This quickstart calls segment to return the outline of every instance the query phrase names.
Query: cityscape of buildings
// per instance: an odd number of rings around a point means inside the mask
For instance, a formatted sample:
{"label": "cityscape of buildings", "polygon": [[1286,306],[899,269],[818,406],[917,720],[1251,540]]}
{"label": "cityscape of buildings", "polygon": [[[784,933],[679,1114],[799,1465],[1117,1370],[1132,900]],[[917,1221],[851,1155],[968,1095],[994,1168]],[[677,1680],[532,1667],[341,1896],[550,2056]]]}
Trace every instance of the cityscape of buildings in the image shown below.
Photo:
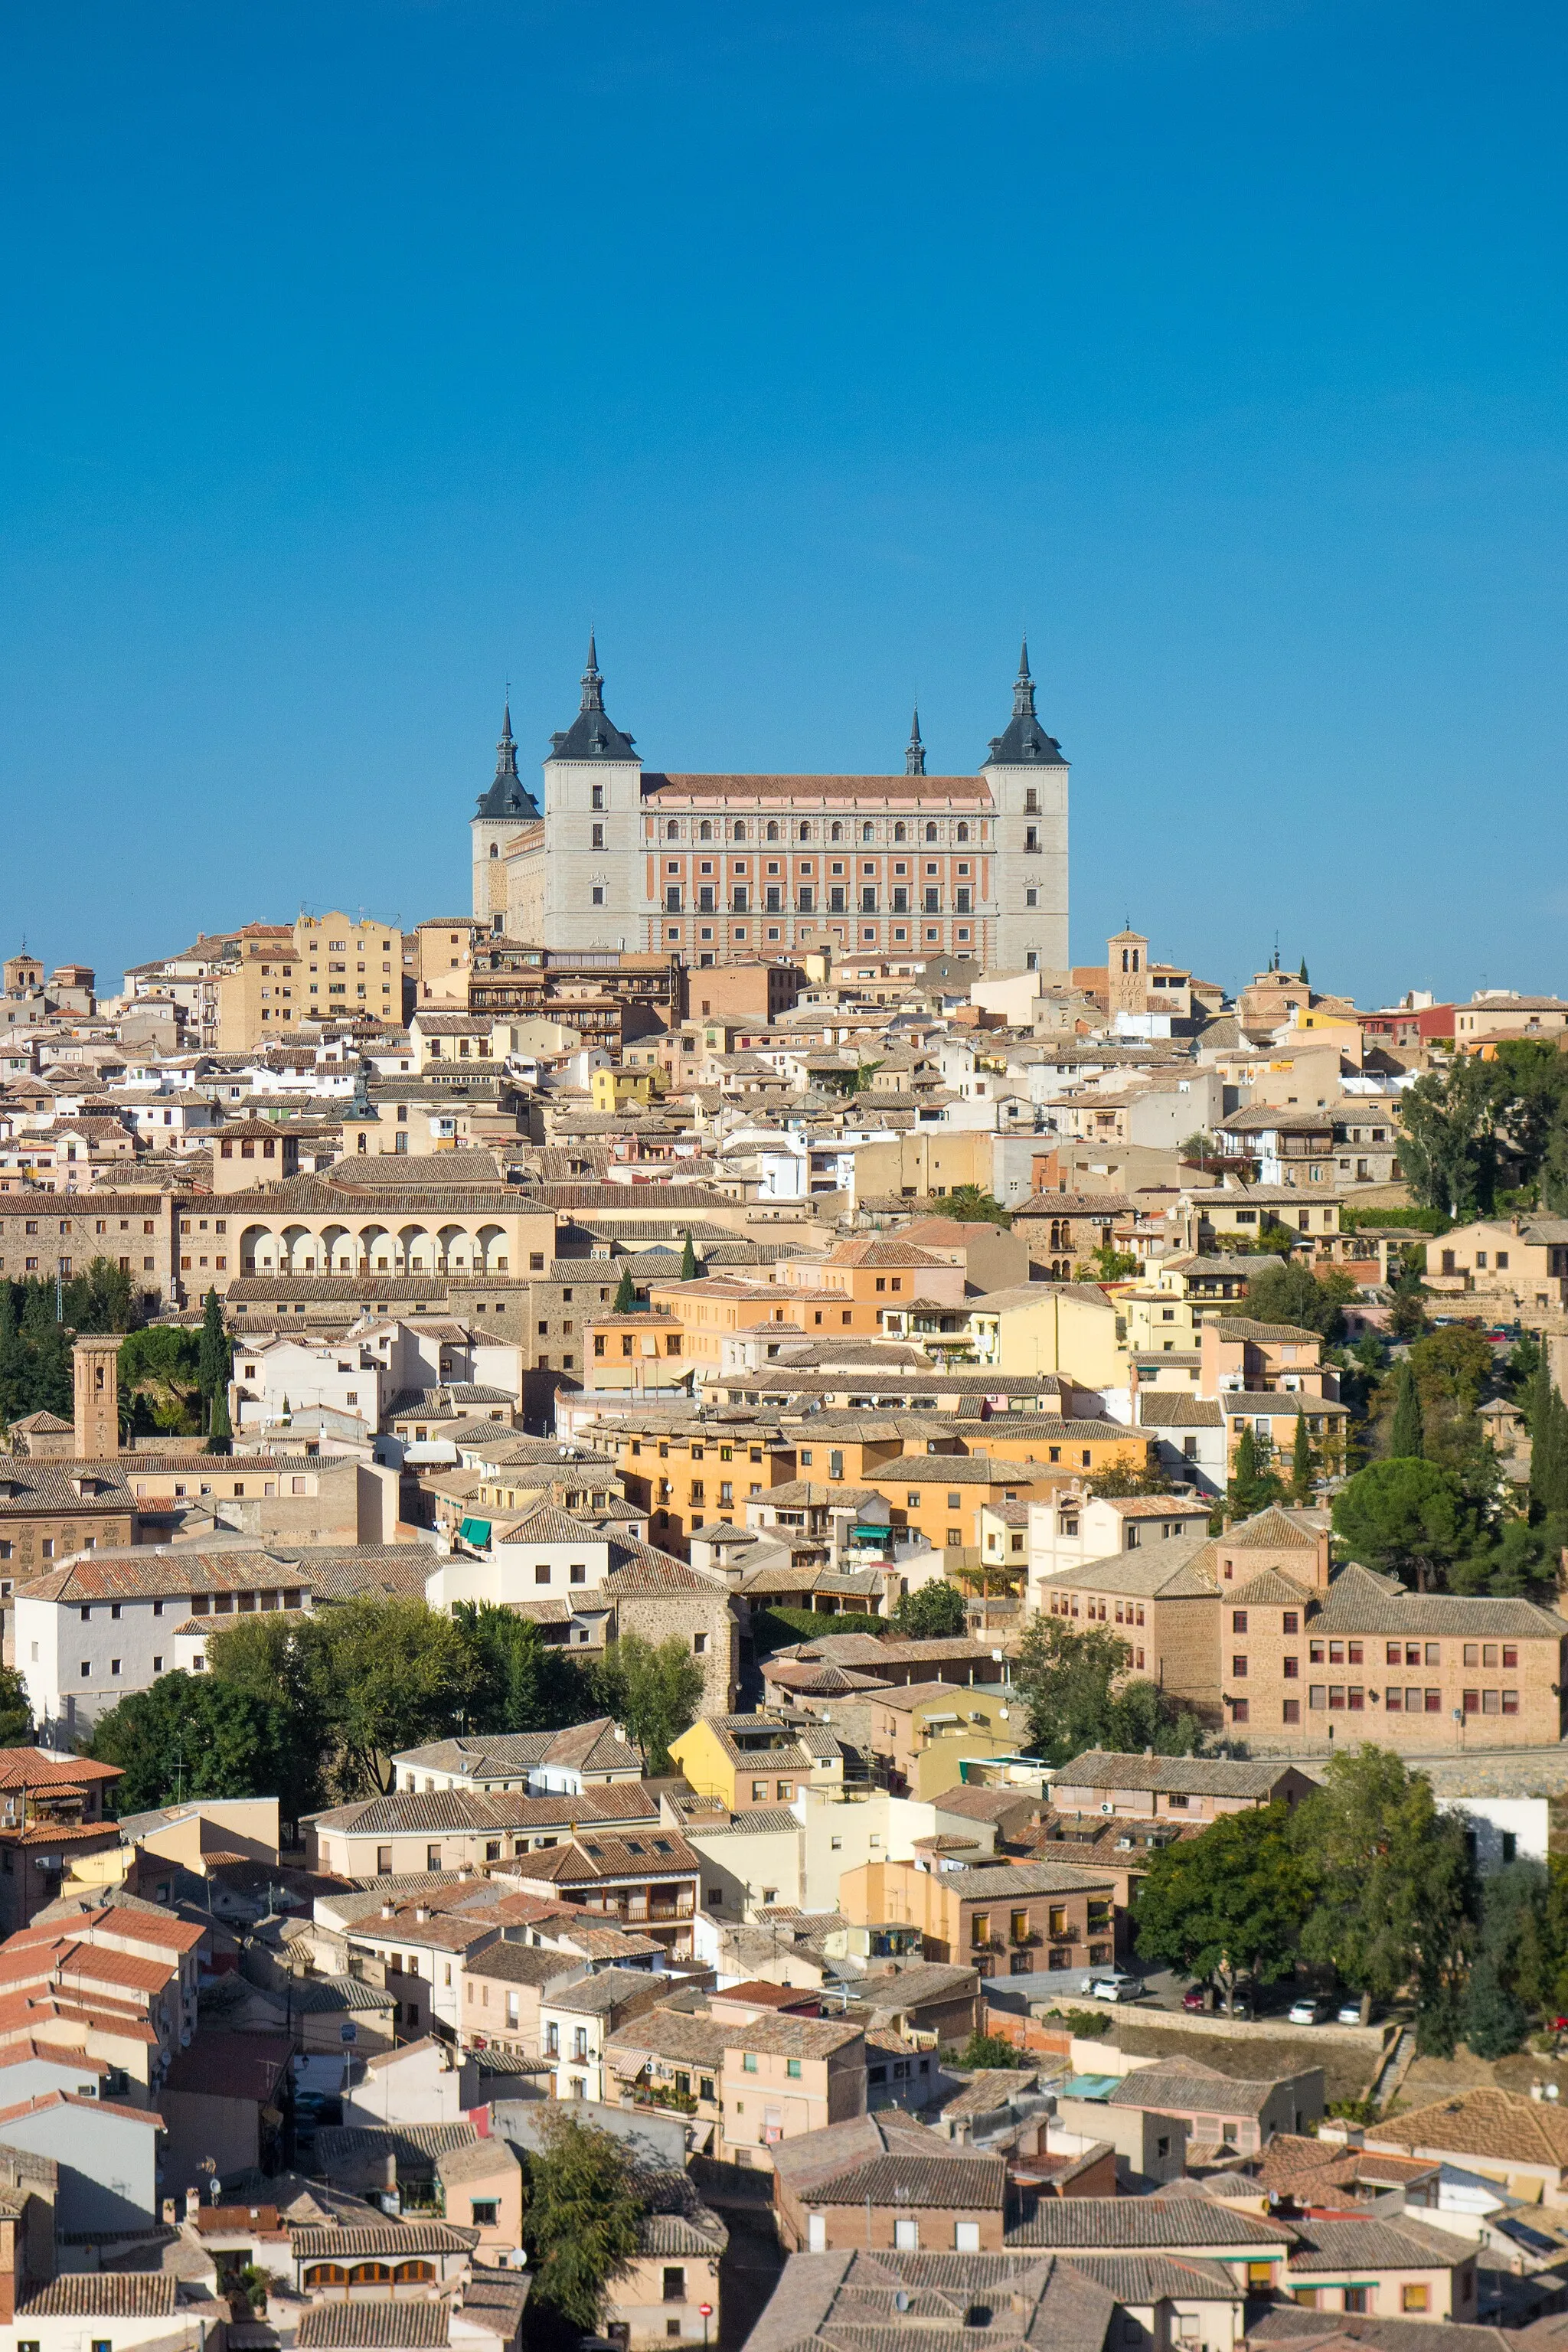
{"label": "cityscape of buildings", "polygon": [[[1561,1599],[1568,1240],[1542,1126],[1488,1113],[1496,1181],[1441,1176],[1429,1121],[1509,1073],[1555,1102],[1568,1002],[1497,988],[1372,1007],[1272,952],[1232,994],[1130,921],[1079,966],[1068,951],[1068,761],[1038,716],[1026,646],[1004,725],[969,776],[927,775],[919,720],[889,775],[667,774],[611,719],[592,640],[576,716],[526,782],[510,719],[472,820],[472,905],[401,926],[341,908],[166,943],[122,975],[16,950],[0,971],[0,1593],[13,1726],[0,1776],[0,2352],[290,2352],[290,2347],[510,2352],[559,2341],[846,2352],[908,2344],[1238,2352],[1246,2346],[1543,2347],[1568,2311],[1568,2120],[1557,2105],[1560,1976],[1506,1963],[1518,2030],[1436,2074],[1421,1926],[1401,1969],[1275,1944],[1163,1960],[1149,1896],[1184,1858],[1310,1817],[1364,1743],[1383,1751],[1469,1891],[1442,1998],[1472,2019],[1503,1887],[1560,1888],[1568,1616]],[[605,2136],[632,2217],[583,2318],[535,2239],[567,2119]],[[309,1709],[351,1626],[360,1645],[331,1736]],[[422,1645],[460,1643],[459,1677],[425,1686]]]}

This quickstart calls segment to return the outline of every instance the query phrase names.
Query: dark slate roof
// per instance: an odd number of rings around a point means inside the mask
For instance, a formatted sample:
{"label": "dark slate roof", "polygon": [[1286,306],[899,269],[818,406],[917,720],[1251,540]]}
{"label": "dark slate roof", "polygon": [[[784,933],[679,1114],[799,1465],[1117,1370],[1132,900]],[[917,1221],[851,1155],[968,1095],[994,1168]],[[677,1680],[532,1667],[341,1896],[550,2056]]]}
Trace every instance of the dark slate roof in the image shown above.
{"label": "dark slate roof", "polygon": [[1066,765],[1058,741],[1044,730],[1036,715],[1034,682],[1029,671],[1026,638],[1021,647],[1019,673],[1015,682],[1013,715],[1004,733],[991,741],[986,760],[981,765]]}
{"label": "dark slate roof", "polygon": [[582,679],[582,699],[579,713],[567,730],[552,735],[551,758],[570,761],[597,760],[637,761],[633,738],[616,728],[605,712],[602,676],[597,667],[595,637],[591,631],[586,667]]}
{"label": "dark slate roof", "polygon": [[479,798],[477,813],[480,817],[538,818],[542,814],[531,793],[523,785],[518,774],[515,741],[511,731],[509,700],[504,712],[502,735],[498,745],[496,774],[489,789]]}

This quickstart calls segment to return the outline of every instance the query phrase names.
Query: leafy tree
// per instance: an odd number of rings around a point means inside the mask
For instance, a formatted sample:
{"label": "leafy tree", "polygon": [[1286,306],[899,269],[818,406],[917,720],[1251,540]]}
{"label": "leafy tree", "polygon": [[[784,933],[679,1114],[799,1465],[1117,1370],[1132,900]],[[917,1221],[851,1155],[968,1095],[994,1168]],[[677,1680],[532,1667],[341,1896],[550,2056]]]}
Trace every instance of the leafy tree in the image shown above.
{"label": "leafy tree", "polygon": [[1134,1254],[1118,1249],[1109,1240],[1098,1245],[1091,1254],[1090,1259],[1075,1269],[1075,1278],[1108,1284],[1126,1279],[1138,1274],[1140,1262]]}
{"label": "leafy tree", "polygon": [[1143,1959],[1173,1964],[1193,1977],[1215,1979],[1224,1990],[1227,2013],[1234,2014],[1236,1985],[1244,1975],[1259,1983],[1272,1982],[1289,1971],[1311,1901],[1311,1883],[1284,1805],[1279,1804],[1219,1818],[1198,1838],[1155,1850],[1132,1914],[1138,1949]]}
{"label": "leafy tree", "polygon": [[97,1760],[119,1766],[125,1774],[116,1791],[121,1812],[149,1810],[184,1797],[235,1798],[277,1794],[284,1771],[290,1727],[284,1710],[250,1692],[207,1675],[197,1678],[177,1670],[159,1677],[146,1690],[130,1694],[99,1719],[87,1752]]}
{"label": "leafy tree", "polygon": [[300,1620],[274,1612],[237,1619],[207,1636],[208,1681],[282,1712],[288,1731],[279,1759],[278,1780],[268,1792],[278,1794],[283,1821],[293,1825],[327,1801],[328,1768],[337,1748],[336,1707],[328,1662],[326,1628],[312,1616]]}
{"label": "leafy tree", "polygon": [[1011,1213],[989,1193],[974,1184],[965,1184],[955,1188],[942,1199],[942,1213],[959,1223],[987,1223],[1007,1230],[1012,1226]]}
{"label": "leafy tree", "polygon": [[465,1694],[470,1649],[455,1621],[412,1598],[358,1595],[324,1612],[312,1626],[314,1666],[322,1682],[322,1699],[338,1741],[346,1787],[389,1790],[393,1784],[393,1753],[448,1731],[457,1721]]}
{"label": "leafy tree", "polygon": [[1533,1598],[1555,1609],[1561,1560],[1568,1540],[1568,1513],[1549,1513],[1536,1520],[1521,1516],[1506,1517],[1493,1537],[1451,1565],[1447,1576],[1448,1588],[1457,1593]]}
{"label": "leafy tree", "polygon": [[209,1288],[205,1303],[203,1322],[198,1339],[197,1362],[198,1385],[203,1398],[209,1407],[214,1397],[228,1381],[232,1367],[232,1349],[216,1288]]}
{"label": "leafy tree", "polygon": [[703,1668],[679,1637],[671,1636],[657,1647],[636,1634],[626,1633],[612,1646],[594,1671],[599,1708],[625,1726],[630,1738],[643,1750],[647,1770],[658,1775],[672,1769],[668,1743],[694,1720],[704,1690]]}
{"label": "leafy tree", "polygon": [[1475,1957],[1462,2011],[1463,2035],[1474,2056],[1490,2061],[1521,2047],[1528,2029],[1529,2009],[1544,2007],[1552,1993],[1553,1969],[1548,1947],[1549,1878],[1546,1870],[1535,1862],[1524,1861],[1509,1864],[1487,1880],[1481,1888],[1480,1922]]}
{"label": "leafy tree", "polygon": [[908,1639],[952,1638],[963,1634],[968,1624],[964,1599],[955,1585],[940,1577],[913,1591],[901,1593],[890,1621],[900,1637]]}
{"label": "leafy tree", "polygon": [[1402,1165],[1417,1202],[1461,1223],[1491,1210],[1497,1185],[1497,1153],[1495,1133],[1496,1088],[1488,1066],[1475,1056],[1458,1056],[1443,1069],[1423,1073],[1405,1093],[1401,1101]]}
{"label": "leafy tree", "polygon": [[1422,1459],[1424,1451],[1424,1424],[1419,1391],[1409,1360],[1400,1363],[1395,1379],[1395,1401],[1388,1450],[1391,1457]]}
{"label": "leafy tree", "polygon": [[27,1352],[19,1329],[16,1288],[10,1282],[0,1280],[0,1417],[6,1424],[28,1412],[30,1391]]}
{"label": "leafy tree", "polygon": [[479,1732],[520,1732],[559,1727],[593,1717],[602,1710],[592,1678],[564,1650],[545,1643],[536,1624],[506,1608],[491,1603],[458,1603],[452,1615],[471,1647],[467,1680],[467,1727]]}
{"label": "leafy tree", "polygon": [[1390,1334],[1395,1340],[1407,1342],[1417,1339],[1426,1328],[1425,1295],[1418,1276],[1411,1268],[1402,1268],[1390,1300]]}
{"label": "leafy tree", "polygon": [[1471,1547],[1478,1531],[1478,1517],[1456,1475],[1427,1462],[1395,1458],[1370,1464],[1351,1478],[1333,1501],[1333,1527],[1357,1559],[1381,1572],[1395,1575],[1422,1591],[1436,1588],[1448,1564]]}
{"label": "leafy tree", "polygon": [[0,1668],[0,1748],[30,1745],[33,1734],[33,1718],[25,1678],[20,1672],[11,1668]]}
{"label": "leafy tree", "polygon": [[1428,1333],[1411,1347],[1408,1361],[1426,1412],[1429,1413],[1435,1402],[1451,1403],[1462,1411],[1473,1412],[1483,1390],[1489,1385],[1493,1370],[1492,1349],[1479,1332],[1464,1324],[1452,1324]]}
{"label": "leafy tree", "polygon": [[129,1402],[137,1426],[194,1431],[199,1424],[197,1406],[200,1391],[200,1334],[183,1327],[161,1323],[129,1333],[119,1349],[118,1367],[121,1395]]}
{"label": "leafy tree", "polygon": [[975,2070],[1016,2068],[1020,2063],[1021,2053],[1018,2047],[1003,2037],[974,2030],[963,2048],[950,2053],[951,2063],[959,2068]]}
{"label": "leafy tree", "polygon": [[1089,1493],[1098,1497],[1121,1498],[1147,1495],[1167,1494],[1174,1491],[1173,1483],[1152,1450],[1142,1464],[1131,1464],[1124,1456],[1113,1459],[1089,1474],[1087,1483]]}
{"label": "leafy tree", "polygon": [[1133,1655],[1128,1645],[1108,1630],[1095,1626],[1079,1629],[1066,1622],[1037,1613],[1026,1628],[1014,1670],[1014,1680],[1031,1712],[1034,1749],[1054,1764],[1063,1763],[1088,1748],[1102,1747],[1124,1752],[1150,1747],[1163,1754],[1195,1753],[1202,1738],[1196,1719],[1173,1709],[1153,1683],[1122,1679]]}
{"label": "leafy tree", "polygon": [[1451,1990],[1462,1974],[1473,1899],[1472,1872],[1460,1822],[1437,1811],[1431,1782],[1391,1751],[1368,1745],[1331,1758],[1322,1788],[1297,1809],[1294,1826],[1300,1852],[1312,1881],[1315,1901],[1302,1928],[1300,1948],[1306,1958],[1332,1965],[1343,1981],[1362,1996],[1364,2021],[1372,2000],[1391,2001],[1411,1982],[1416,1984],[1424,2030],[1445,2036]]}
{"label": "leafy tree", "polygon": [[612,1312],[617,1315],[624,1315],[635,1312],[637,1304],[636,1289],[629,1265],[624,1262],[612,1305]]}
{"label": "leafy tree", "polygon": [[1294,1263],[1282,1262],[1268,1265],[1248,1280],[1247,1314],[1260,1321],[1297,1325],[1336,1341],[1343,1337],[1342,1307],[1358,1295],[1358,1286],[1350,1276],[1333,1267],[1320,1275]]}
{"label": "leafy tree", "polygon": [[1290,1480],[1291,1500],[1300,1507],[1310,1503],[1313,1490],[1314,1458],[1308,1432],[1307,1416],[1300,1412],[1297,1415]]}
{"label": "leafy tree", "polygon": [[1283,1497],[1284,1487],[1279,1476],[1260,1459],[1258,1443],[1249,1424],[1242,1429],[1226,1491],[1226,1516],[1230,1521],[1247,1518]]}
{"label": "leafy tree", "polygon": [[20,1333],[26,1354],[27,1400],[24,1412],[47,1411],[70,1420],[74,1412],[72,1357],[66,1328],[57,1318],[54,1284],[37,1280],[25,1283]]}
{"label": "leafy tree", "polygon": [[83,1275],[65,1286],[64,1319],[74,1330],[83,1333],[131,1332],[142,1318],[143,1297],[133,1291],[131,1276],[109,1257],[99,1256],[90,1261]]}
{"label": "leafy tree", "polygon": [[564,2113],[556,2113],[544,2123],[542,2148],[525,2155],[529,2196],[523,2235],[534,2279],[533,2304],[542,2304],[559,2322],[577,2332],[594,2332],[599,2325],[607,2286],[626,2271],[637,2251],[643,2204],[637,2192],[629,2155],[620,2140]]}
{"label": "leafy tree", "polygon": [[684,1238],[679,1278],[683,1282],[694,1280],[698,1275],[698,1262],[691,1231],[688,1227]]}

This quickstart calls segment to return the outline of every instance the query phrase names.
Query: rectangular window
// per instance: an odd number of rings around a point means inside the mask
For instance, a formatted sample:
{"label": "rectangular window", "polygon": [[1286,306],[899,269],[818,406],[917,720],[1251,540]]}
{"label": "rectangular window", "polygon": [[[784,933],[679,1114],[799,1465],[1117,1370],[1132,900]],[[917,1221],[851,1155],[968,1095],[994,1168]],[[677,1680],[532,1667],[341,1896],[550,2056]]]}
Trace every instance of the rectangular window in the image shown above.
{"label": "rectangular window", "polygon": [[1299,1699],[1288,1698],[1283,1703],[1282,1721],[1288,1725],[1299,1725],[1300,1720],[1300,1704]]}

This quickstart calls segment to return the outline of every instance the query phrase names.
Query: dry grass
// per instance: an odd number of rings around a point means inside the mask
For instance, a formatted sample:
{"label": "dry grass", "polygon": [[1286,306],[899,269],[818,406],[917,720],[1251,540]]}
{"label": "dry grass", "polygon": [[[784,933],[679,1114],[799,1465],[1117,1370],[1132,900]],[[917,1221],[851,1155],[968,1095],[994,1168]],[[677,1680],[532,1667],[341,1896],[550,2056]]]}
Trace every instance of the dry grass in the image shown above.
{"label": "dry grass", "polygon": [[1329,2101],[1364,2097],[1379,2061],[1379,2053],[1348,2042],[1260,2028],[1256,2034],[1236,2039],[1195,2032],[1141,2031],[1130,2020],[1117,2023],[1117,2041],[1121,2050],[1142,2058],[1187,2057],[1237,2078],[1257,2080],[1279,2077],[1321,2066]]}

